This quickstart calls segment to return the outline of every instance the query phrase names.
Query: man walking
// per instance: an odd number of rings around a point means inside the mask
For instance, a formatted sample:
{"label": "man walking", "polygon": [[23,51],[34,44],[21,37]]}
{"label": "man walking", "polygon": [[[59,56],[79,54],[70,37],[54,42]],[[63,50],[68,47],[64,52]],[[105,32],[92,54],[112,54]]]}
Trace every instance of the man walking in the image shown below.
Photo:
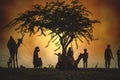
{"label": "man walking", "polygon": [[105,57],[105,68],[110,68],[111,61],[111,57],[113,59],[112,51],[109,44],[108,44],[106,49],[105,50],[104,59]]}

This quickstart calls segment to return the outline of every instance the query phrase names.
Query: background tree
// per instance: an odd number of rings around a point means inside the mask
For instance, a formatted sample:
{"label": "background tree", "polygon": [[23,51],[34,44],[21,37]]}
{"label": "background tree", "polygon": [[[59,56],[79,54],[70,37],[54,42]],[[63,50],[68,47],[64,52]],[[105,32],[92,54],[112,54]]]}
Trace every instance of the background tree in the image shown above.
{"label": "background tree", "polygon": [[91,20],[89,17],[90,14],[93,14],[85,7],[78,1],[80,0],[73,0],[69,3],[66,2],[68,1],[62,1],[56,0],[58,1],[50,2],[46,2],[46,4],[44,5],[34,5],[33,8],[34,6],[33,10],[29,10],[21,14],[16,18],[9,23],[8,26],[13,26],[17,25],[17,26],[16,30],[23,35],[27,33],[30,33],[30,37],[33,33],[34,34],[39,31],[42,33],[40,34],[46,36],[46,31],[50,31],[49,36],[50,34],[51,38],[48,42],[47,46],[49,46],[50,41],[51,42],[55,42],[58,38],[59,40],[54,44],[58,47],[57,48],[55,51],[61,48],[62,48],[62,55],[66,55],[67,51],[67,48],[72,41],[75,40],[77,46],[77,42],[78,40],[82,42],[82,38],[84,38],[86,39],[88,43],[93,40],[94,40],[94,37],[92,33],[93,31],[93,24],[95,23],[99,23],[99,21],[95,20]]}

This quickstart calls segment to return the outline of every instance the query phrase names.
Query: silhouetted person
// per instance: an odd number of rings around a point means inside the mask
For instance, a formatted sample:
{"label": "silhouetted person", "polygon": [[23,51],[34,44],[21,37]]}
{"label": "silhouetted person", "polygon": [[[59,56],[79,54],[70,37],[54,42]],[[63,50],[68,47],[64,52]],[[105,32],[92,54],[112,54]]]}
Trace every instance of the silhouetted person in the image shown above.
{"label": "silhouetted person", "polygon": [[74,67],[75,69],[74,64],[75,66],[74,61],[75,63],[73,55],[73,51],[71,47],[70,46],[67,53],[68,63],[67,61],[68,65],[68,69],[74,69]]}
{"label": "silhouetted person", "polygon": [[74,61],[73,52],[71,47],[69,47],[67,54],[68,58],[73,62]]}
{"label": "silhouetted person", "polygon": [[83,67],[86,68],[87,68],[88,64],[88,54],[87,49],[84,49],[83,58]]}
{"label": "silhouetted person", "polygon": [[38,53],[40,50],[38,46],[36,48],[35,46],[33,58],[33,62],[34,68],[38,67],[38,63],[39,59]]}
{"label": "silhouetted person", "polygon": [[120,47],[117,51],[117,55],[118,67],[120,70]]}
{"label": "silhouetted person", "polygon": [[113,59],[112,50],[110,49],[110,45],[108,44],[106,49],[105,50],[104,59],[105,57],[105,68],[110,68],[111,60],[112,57]]}

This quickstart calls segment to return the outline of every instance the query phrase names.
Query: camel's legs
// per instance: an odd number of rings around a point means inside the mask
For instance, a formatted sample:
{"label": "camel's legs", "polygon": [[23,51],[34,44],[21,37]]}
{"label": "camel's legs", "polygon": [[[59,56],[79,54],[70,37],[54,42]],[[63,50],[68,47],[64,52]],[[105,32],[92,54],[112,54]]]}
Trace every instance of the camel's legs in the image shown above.
{"label": "camel's legs", "polygon": [[13,66],[13,59],[11,57],[10,68],[14,67]]}
{"label": "camel's legs", "polygon": [[8,63],[8,68],[12,68],[12,59],[10,57]]}
{"label": "camel's legs", "polygon": [[13,60],[13,66],[15,69],[15,60]]}
{"label": "camel's legs", "polygon": [[15,59],[13,57],[13,66],[15,69]]}
{"label": "camel's legs", "polygon": [[12,57],[10,60],[10,68],[12,68]]}
{"label": "camel's legs", "polygon": [[17,56],[18,52],[16,52],[16,63],[18,69],[18,60]]}
{"label": "camel's legs", "polygon": [[18,69],[18,59],[16,57],[16,63]]}

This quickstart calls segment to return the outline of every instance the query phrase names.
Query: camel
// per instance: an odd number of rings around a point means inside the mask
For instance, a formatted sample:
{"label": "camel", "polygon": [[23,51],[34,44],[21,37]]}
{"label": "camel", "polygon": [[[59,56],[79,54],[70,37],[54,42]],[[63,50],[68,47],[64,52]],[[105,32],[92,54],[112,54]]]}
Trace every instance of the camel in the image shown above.
{"label": "camel", "polygon": [[65,70],[73,70],[74,68],[74,70],[78,69],[78,65],[80,61],[83,57],[84,55],[80,53],[80,54],[76,60],[71,61],[68,56],[62,56],[62,61],[57,63],[56,65],[56,69]]}
{"label": "camel", "polygon": [[76,60],[74,62],[75,69],[79,68],[78,67],[78,65],[80,61],[83,57],[84,56],[81,52],[80,54]]}
{"label": "camel", "polygon": [[78,69],[78,65],[80,61],[83,57],[84,55],[81,53],[80,53],[77,59],[72,61],[68,61],[68,68],[71,69],[76,69],[74,70]]}
{"label": "camel", "polygon": [[[11,35],[10,38],[7,44],[7,47],[9,51],[10,55],[8,63],[8,67],[11,68],[12,68],[12,65],[15,69],[17,65],[17,69],[18,67],[18,56],[17,58],[18,54],[18,49],[20,45],[22,42],[23,37],[18,39],[18,40],[17,44]],[[15,59],[16,59],[16,60],[15,61]],[[16,63],[16,64],[15,65],[15,63]]]}

